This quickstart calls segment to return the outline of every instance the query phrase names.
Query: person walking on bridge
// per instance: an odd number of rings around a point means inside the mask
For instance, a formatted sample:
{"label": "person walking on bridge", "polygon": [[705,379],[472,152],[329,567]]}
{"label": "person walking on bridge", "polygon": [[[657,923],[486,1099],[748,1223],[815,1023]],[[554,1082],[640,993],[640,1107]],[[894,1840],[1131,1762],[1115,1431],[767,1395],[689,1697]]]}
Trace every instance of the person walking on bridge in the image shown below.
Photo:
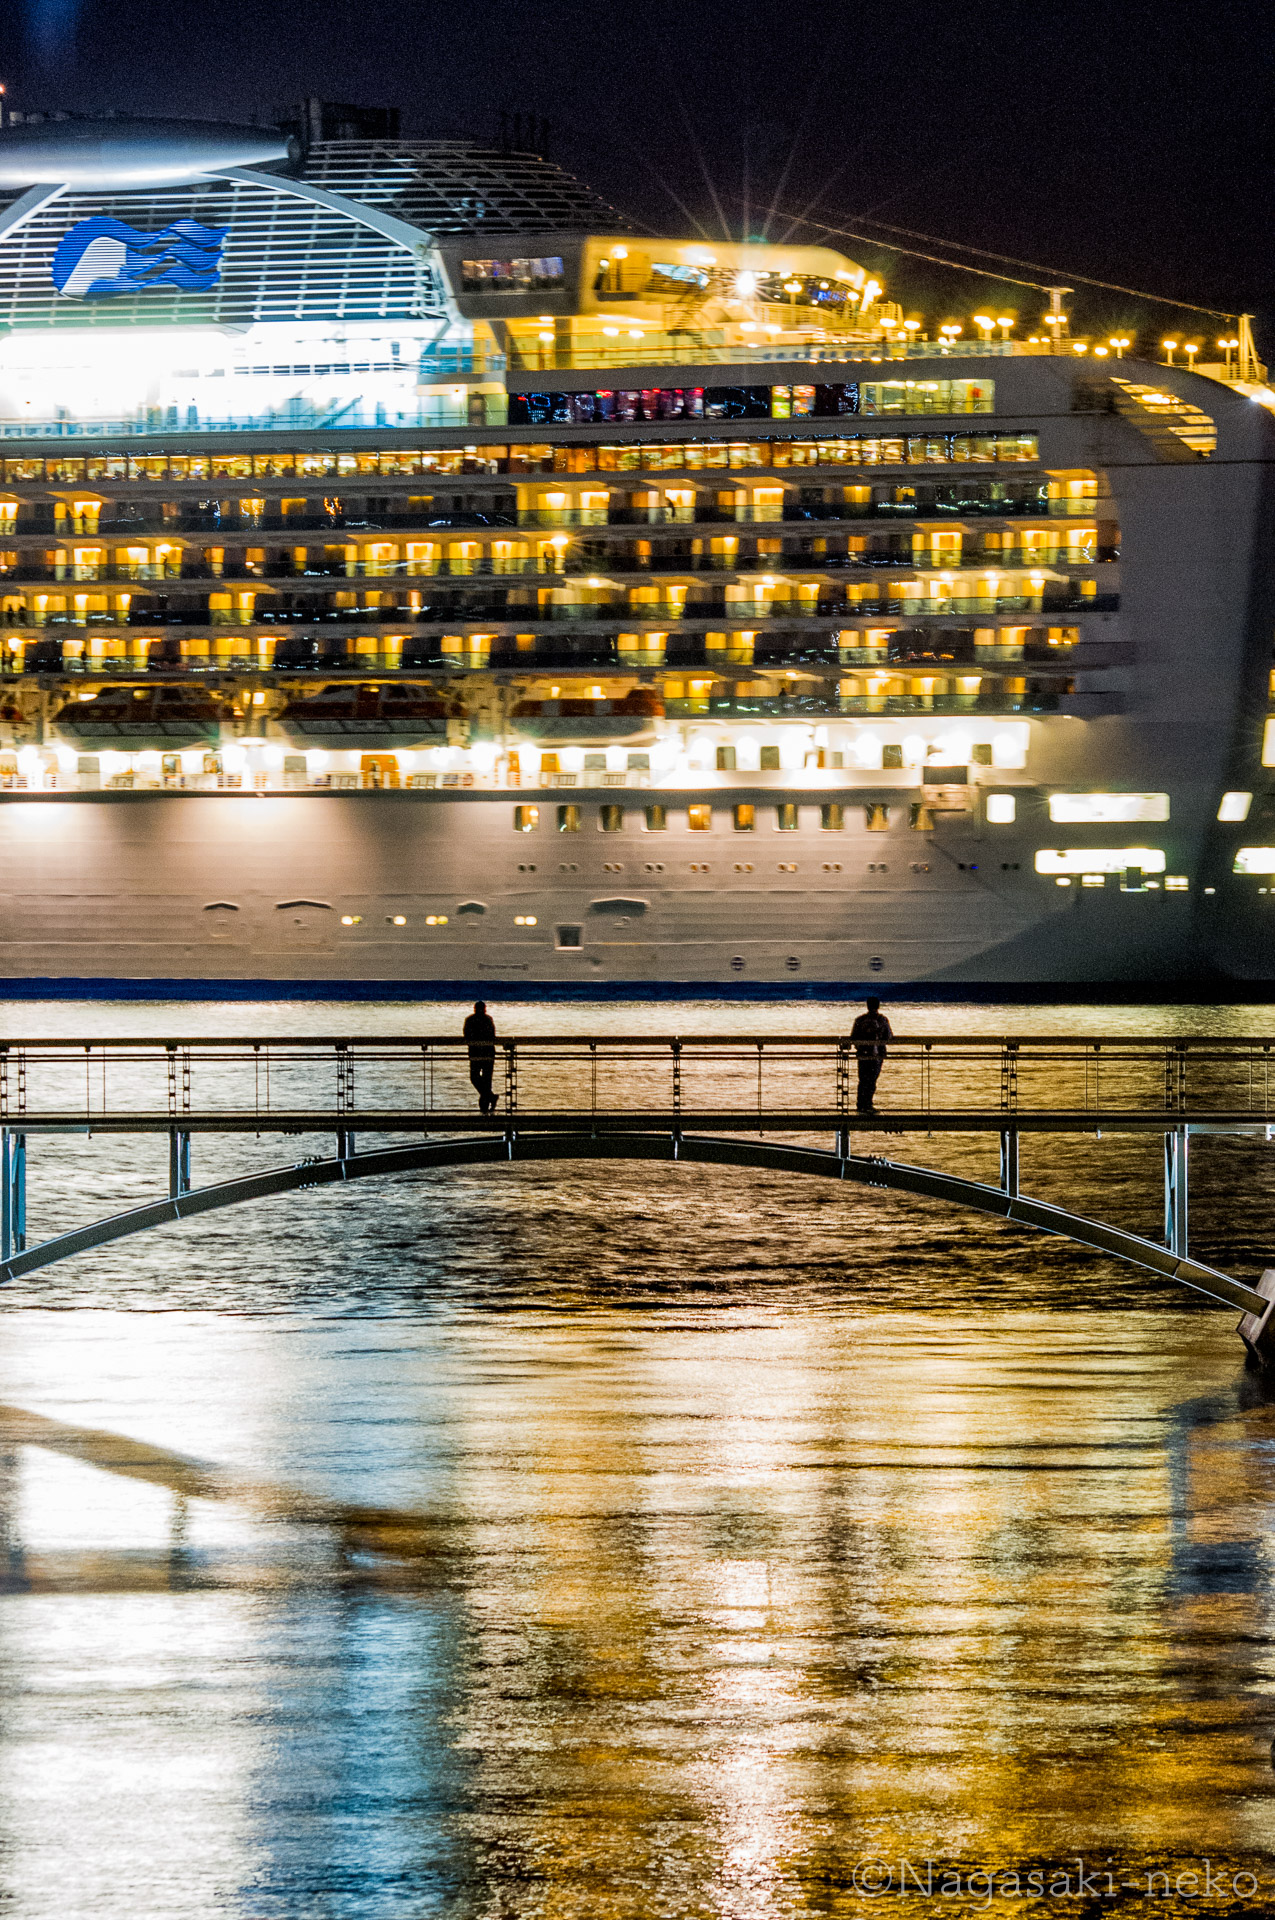
{"label": "person walking on bridge", "polygon": [[492,1087],[495,1056],[496,1026],[487,1010],[485,1001],[478,1000],[464,1023],[462,1033],[468,1047],[469,1077],[479,1097],[480,1112],[485,1115],[495,1113],[498,1103]]}
{"label": "person walking on bridge", "polygon": [[893,1037],[889,1021],[880,1011],[880,998],[872,997],[866,1001],[867,1011],[856,1019],[851,1030],[850,1039],[856,1050],[858,1066],[857,1111],[873,1113],[875,1091],[887,1053],[887,1044]]}

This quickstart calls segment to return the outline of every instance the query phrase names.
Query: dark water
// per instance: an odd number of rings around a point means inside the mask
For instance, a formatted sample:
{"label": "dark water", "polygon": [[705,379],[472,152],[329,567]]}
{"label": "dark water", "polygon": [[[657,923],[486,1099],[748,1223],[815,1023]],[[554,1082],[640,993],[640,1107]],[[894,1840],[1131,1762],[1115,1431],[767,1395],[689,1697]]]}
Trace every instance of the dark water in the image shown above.
{"label": "dark water", "polygon": [[[683,1916],[1010,1912],[1263,1913],[1275,1903],[1275,1398],[1244,1366],[1232,1316],[1070,1247],[892,1194],[704,1168],[588,1163],[429,1174],[263,1203],[131,1241],[18,1284],[0,1300],[0,1911],[7,1916]],[[1275,1237],[1271,1149],[1205,1141],[1194,1160],[1193,1251],[1246,1274],[1267,1263]],[[1161,1205],[1157,1143],[1024,1142],[1023,1187],[1155,1234]],[[152,1196],[167,1172],[152,1143],[33,1142],[33,1235]],[[906,1031],[1263,1032],[1268,1009],[998,1010],[907,1008]],[[502,1009],[504,1031],[838,1031],[843,1012],[807,1006]],[[454,1031],[455,1008],[198,1009],[216,1031]],[[8,1033],[192,1031],[190,1008],[10,1008]],[[918,1159],[992,1172],[986,1143],[907,1143]],[[200,1148],[199,1178],[286,1154],[248,1144]]]}

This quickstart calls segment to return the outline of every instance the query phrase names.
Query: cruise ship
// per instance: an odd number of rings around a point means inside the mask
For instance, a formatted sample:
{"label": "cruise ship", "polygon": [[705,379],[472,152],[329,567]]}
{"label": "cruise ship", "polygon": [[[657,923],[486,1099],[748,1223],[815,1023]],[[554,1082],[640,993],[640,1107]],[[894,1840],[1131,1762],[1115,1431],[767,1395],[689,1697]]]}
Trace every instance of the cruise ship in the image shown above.
{"label": "cruise ship", "polygon": [[1247,327],[1154,345],[1076,337],[1059,288],[1020,314],[908,314],[864,266],[832,246],[649,236],[537,152],[403,137],[394,112],[307,102],[281,127],[11,114],[0,142],[0,991],[12,995],[761,996],[1253,988],[1275,981],[1274,400]]}

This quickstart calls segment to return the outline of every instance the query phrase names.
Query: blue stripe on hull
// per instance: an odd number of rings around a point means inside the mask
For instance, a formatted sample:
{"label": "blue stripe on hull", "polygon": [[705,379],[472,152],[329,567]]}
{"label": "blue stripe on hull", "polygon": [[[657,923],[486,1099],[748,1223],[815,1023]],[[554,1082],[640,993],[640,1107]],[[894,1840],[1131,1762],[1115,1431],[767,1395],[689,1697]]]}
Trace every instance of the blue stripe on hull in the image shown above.
{"label": "blue stripe on hull", "polygon": [[420,1003],[483,998],[491,1002],[597,1003],[602,1002],[857,1002],[872,994],[894,1002],[1024,1004],[1265,1004],[1275,997],[1275,983],[1202,975],[1183,980],[1066,983],[942,982],[915,981],[897,984],[878,977],[862,982],[670,982],[634,981],[577,983],[468,981],[397,981],[67,977],[0,980],[0,1001],[271,1002],[275,1001]]}

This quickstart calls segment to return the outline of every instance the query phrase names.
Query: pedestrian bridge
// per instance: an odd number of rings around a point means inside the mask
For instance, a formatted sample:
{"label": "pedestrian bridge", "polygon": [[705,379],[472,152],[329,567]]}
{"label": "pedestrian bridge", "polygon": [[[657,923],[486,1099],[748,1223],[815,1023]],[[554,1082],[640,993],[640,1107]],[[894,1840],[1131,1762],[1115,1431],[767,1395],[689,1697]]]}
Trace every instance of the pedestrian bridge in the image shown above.
{"label": "pedestrian bridge", "polygon": [[[1228,1135],[1268,1144],[1275,1138],[1271,1040],[918,1038],[894,1040],[882,1087],[889,1106],[865,1115],[854,1110],[855,1053],[848,1036],[529,1038],[497,1042],[497,1113],[478,1115],[463,1041],[426,1037],[306,1037],[266,1041],[248,1038],[31,1040],[0,1043],[0,1279],[7,1282],[134,1234],[243,1202],[339,1182],[440,1168],[568,1159],[668,1161],[809,1175],[941,1200],[1056,1235],[1162,1275],[1242,1313],[1240,1330],[1253,1352],[1265,1352],[1275,1296],[1275,1268],[1251,1284],[1191,1258],[1188,1247],[1190,1146],[1199,1135]],[[1019,1147],[1024,1134],[1158,1135],[1163,1143],[1163,1239],[1158,1241],[1020,1192]],[[42,1135],[159,1135],[168,1140],[168,1190],[147,1204],[29,1241],[26,1166]],[[332,1148],[205,1185],[193,1182],[199,1141],[210,1136],[332,1141]],[[999,1170],[995,1184],[899,1158],[898,1142],[956,1135],[995,1135]]]}

